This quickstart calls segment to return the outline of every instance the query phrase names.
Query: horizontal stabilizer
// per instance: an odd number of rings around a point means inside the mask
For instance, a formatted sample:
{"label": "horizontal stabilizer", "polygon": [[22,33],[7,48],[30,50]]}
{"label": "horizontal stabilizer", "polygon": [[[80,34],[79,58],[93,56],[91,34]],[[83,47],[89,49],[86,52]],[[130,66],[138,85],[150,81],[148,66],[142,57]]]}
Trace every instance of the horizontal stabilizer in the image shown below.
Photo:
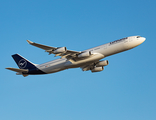
{"label": "horizontal stabilizer", "polygon": [[7,68],[5,69],[11,70],[15,72],[26,73],[28,73],[28,69],[23,69],[11,68]]}

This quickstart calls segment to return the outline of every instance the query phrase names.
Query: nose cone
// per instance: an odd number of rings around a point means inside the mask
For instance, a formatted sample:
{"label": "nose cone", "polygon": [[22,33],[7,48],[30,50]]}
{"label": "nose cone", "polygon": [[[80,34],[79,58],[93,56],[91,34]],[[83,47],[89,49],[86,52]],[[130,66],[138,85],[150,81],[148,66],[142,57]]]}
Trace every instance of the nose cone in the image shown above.
{"label": "nose cone", "polygon": [[139,45],[143,43],[146,39],[145,37],[139,37],[137,40],[137,44]]}
{"label": "nose cone", "polygon": [[139,38],[141,39],[142,43],[147,39],[144,37]]}

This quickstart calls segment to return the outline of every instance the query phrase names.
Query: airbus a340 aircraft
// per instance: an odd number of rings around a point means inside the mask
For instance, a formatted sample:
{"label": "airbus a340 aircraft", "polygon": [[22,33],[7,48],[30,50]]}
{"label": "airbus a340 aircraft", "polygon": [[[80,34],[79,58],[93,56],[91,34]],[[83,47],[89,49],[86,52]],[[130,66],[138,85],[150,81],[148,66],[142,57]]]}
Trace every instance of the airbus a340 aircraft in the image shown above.
{"label": "airbus a340 aircraft", "polygon": [[40,48],[44,50],[50,54],[55,54],[55,56],[61,56],[61,58],[42,64],[35,64],[29,61],[18,54],[11,55],[17,64],[20,69],[14,68],[7,68],[5,69],[11,70],[17,72],[16,74],[19,75],[23,75],[24,77],[30,75],[46,74],[53,73],[67,69],[72,68],[76,68],[78,67],[82,68],[83,71],[87,71],[90,70],[93,72],[99,72],[105,69],[103,67],[108,65],[108,60],[100,60],[108,56],[121,52],[131,49],[139,45],[145,41],[145,38],[140,36],[131,36],[129,37],[123,38],[109,43],[86,50],[82,51],[77,51],[67,50],[67,48],[65,47],[52,47],[32,42],[28,40],[27,41],[28,43],[32,45]]}

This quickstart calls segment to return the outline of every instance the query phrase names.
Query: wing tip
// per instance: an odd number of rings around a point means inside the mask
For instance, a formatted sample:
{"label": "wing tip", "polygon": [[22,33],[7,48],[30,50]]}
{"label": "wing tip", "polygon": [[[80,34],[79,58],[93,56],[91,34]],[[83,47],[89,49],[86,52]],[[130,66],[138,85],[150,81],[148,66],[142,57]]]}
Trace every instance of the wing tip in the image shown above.
{"label": "wing tip", "polygon": [[25,40],[30,44],[34,43],[33,42],[29,40]]}

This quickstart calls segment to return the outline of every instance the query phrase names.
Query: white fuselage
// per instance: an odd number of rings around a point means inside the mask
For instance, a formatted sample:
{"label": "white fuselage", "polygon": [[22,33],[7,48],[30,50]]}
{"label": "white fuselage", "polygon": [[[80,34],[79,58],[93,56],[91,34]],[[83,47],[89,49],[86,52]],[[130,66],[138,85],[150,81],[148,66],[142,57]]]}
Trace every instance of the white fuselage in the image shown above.
{"label": "white fuselage", "polygon": [[91,56],[83,58],[78,60],[62,58],[55,60],[42,64],[35,66],[39,69],[46,73],[52,73],[60,71],[66,69],[71,68],[82,67],[86,65],[94,62],[99,61],[99,60],[111,55],[125,51],[133,48],[139,45],[145,41],[145,39],[144,37],[136,36],[132,36],[130,37],[129,37],[118,40],[99,46],[83,51],[81,52],[85,52],[89,51],[91,52]]}

